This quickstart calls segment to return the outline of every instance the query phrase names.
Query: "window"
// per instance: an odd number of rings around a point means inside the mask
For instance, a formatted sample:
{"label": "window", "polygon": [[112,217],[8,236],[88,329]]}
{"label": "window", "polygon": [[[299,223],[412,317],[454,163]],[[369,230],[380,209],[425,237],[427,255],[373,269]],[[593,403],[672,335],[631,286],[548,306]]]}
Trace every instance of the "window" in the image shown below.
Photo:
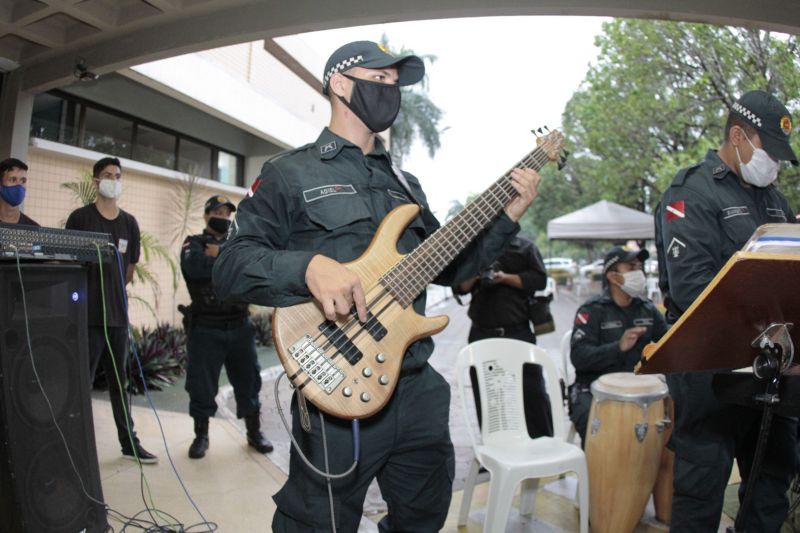
{"label": "window", "polygon": [[218,153],[217,164],[217,178],[220,182],[232,185],[236,185],[239,181],[239,176],[238,157],[232,154],[220,150]]}
{"label": "window", "polygon": [[133,159],[165,168],[174,169],[175,165],[176,144],[177,140],[175,135],[168,133],[146,126],[139,124],[136,130],[136,138],[133,151]]}
{"label": "window", "polygon": [[92,108],[84,108],[85,112],[80,145],[85,148],[110,155],[122,157],[131,158],[131,154],[133,130],[133,121]]}
{"label": "window", "polygon": [[215,180],[226,184],[243,186],[244,157],[215,146],[132,116],[59,91],[54,91],[35,96],[31,124],[31,136],[81,147],[110,155],[128,158],[196,176]]}
{"label": "window", "polygon": [[179,150],[178,170],[190,175],[208,178],[212,177],[211,171],[212,151],[211,147],[204,145],[182,138],[179,144]]}

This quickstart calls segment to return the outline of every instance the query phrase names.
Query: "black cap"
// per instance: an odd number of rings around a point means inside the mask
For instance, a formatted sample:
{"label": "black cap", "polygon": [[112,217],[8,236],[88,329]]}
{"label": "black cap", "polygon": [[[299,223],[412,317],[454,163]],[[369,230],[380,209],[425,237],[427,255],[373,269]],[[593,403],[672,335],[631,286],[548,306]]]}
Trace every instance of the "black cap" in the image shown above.
{"label": "black cap", "polygon": [[205,213],[207,213],[214,209],[221,206],[226,205],[230,207],[232,211],[236,211],[236,207],[231,201],[228,197],[221,195],[217,195],[209,197],[205,204]]}
{"label": "black cap", "polygon": [[416,55],[398,56],[392,55],[384,45],[370,41],[356,41],[345,45],[336,50],[329,58],[324,69],[322,84],[323,88],[323,94],[327,95],[330,78],[337,72],[344,72],[355,66],[375,69],[396,66],[398,73],[398,85],[405,86],[414,84],[422,79],[425,73],[424,62]]}
{"label": "black cap", "polygon": [[643,262],[649,258],[649,253],[646,249],[636,250],[628,250],[620,246],[616,246],[609,251],[604,258],[603,267],[603,274],[605,275],[613,265],[623,262],[629,262],[637,259],[643,263]]}
{"label": "black cap", "polygon": [[790,144],[790,137],[793,127],[792,118],[787,108],[775,97],[765,91],[758,90],[745,93],[733,104],[731,112],[742,118],[758,131],[764,150],[775,160],[790,161],[793,165],[798,166],[798,159]]}

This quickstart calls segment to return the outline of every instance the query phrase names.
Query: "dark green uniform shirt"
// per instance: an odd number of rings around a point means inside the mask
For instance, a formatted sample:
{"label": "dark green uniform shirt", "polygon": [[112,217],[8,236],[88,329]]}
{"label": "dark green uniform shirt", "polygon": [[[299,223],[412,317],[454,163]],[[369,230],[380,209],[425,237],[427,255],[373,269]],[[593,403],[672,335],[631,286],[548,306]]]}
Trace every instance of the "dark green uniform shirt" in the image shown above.
{"label": "dark green uniform shirt", "polygon": [[769,223],[795,222],[795,217],[783,195],[772,185],[764,188],[752,187],[746,188],[740,183],[739,178],[719,157],[716,151],[709,150],[704,161],[694,166],[680,171],[664,193],[655,215],[656,233],[661,291],[667,297],[670,322],[687,309],[733,254],[742,248],[758,226]]}
{"label": "dark green uniform shirt", "polygon": [[[619,307],[606,289],[602,294],[589,298],[577,311],[571,339],[570,358],[576,370],[576,383],[587,385],[602,375],[613,372],[632,372],[636,363],[640,360],[643,347],[648,343],[657,341],[663,336],[667,329],[666,321],[661,313],[650,300],[634,297],[628,307]],[[644,326],[647,330],[630,350],[623,352],[619,350],[619,341],[626,329]]]}
{"label": "dark green uniform shirt", "polygon": [[[422,214],[414,219],[400,237],[397,247],[400,253],[408,253],[440,226],[429,209],[417,177],[403,172],[415,199],[411,199],[393,172],[389,155],[377,139],[374,151],[366,155],[354,144],[336,135],[326,128],[315,142],[277,157],[265,165],[249,196],[238,207],[229,238],[214,266],[213,285],[220,296],[268,306],[282,307],[299,303],[311,297],[305,282],[307,266],[314,255],[321,254],[344,263],[358,258],[367,248],[386,214],[399,205],[419,201],[423,207]],[[434,283],[451,286],[484,269],[503,251],[520,227],[503,213],[436,279]],[[404,368],[420,367],[431,354],[434,343],[428,338],[412,344],[407,351]],[[415,311],[425,314],[425,292],[414,301]],[[441,179],[457,179],[455,175]]]}

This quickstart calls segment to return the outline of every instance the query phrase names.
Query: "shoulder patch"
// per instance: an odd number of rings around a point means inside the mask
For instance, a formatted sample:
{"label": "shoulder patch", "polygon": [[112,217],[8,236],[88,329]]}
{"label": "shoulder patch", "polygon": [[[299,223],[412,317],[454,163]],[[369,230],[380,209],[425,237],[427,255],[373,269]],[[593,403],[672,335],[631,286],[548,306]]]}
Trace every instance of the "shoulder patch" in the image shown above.
{"label": "shoulder patch", "polygon": [[576,314],[575,323],[577,325],[586,325],[588,322],[590,317],[590,313],[588,312],[579,312]]}
{"label": "shoulder patch", "polygon": [[677,219],[685,219],[686,217],[685,200],[680,200],[678,201],[672,202],[666,206],[665,211],[665,215],[666,221],[669,221]]}

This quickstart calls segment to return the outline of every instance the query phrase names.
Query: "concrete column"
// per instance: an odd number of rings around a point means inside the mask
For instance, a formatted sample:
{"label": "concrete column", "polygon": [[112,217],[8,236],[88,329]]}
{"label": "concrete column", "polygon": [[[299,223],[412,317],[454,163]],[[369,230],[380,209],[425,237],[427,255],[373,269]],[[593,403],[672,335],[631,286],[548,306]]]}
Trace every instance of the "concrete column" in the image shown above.
{"label": "concrete column", "polygon": [[0,160],[10,157],[14,157],[26,161],[28,157],[29,136],[34,98],[34,94],[22,91],[23,81],[23,70],[19,68],[13,71],[4,74],[2,86],[0,90],[0,137]]}

